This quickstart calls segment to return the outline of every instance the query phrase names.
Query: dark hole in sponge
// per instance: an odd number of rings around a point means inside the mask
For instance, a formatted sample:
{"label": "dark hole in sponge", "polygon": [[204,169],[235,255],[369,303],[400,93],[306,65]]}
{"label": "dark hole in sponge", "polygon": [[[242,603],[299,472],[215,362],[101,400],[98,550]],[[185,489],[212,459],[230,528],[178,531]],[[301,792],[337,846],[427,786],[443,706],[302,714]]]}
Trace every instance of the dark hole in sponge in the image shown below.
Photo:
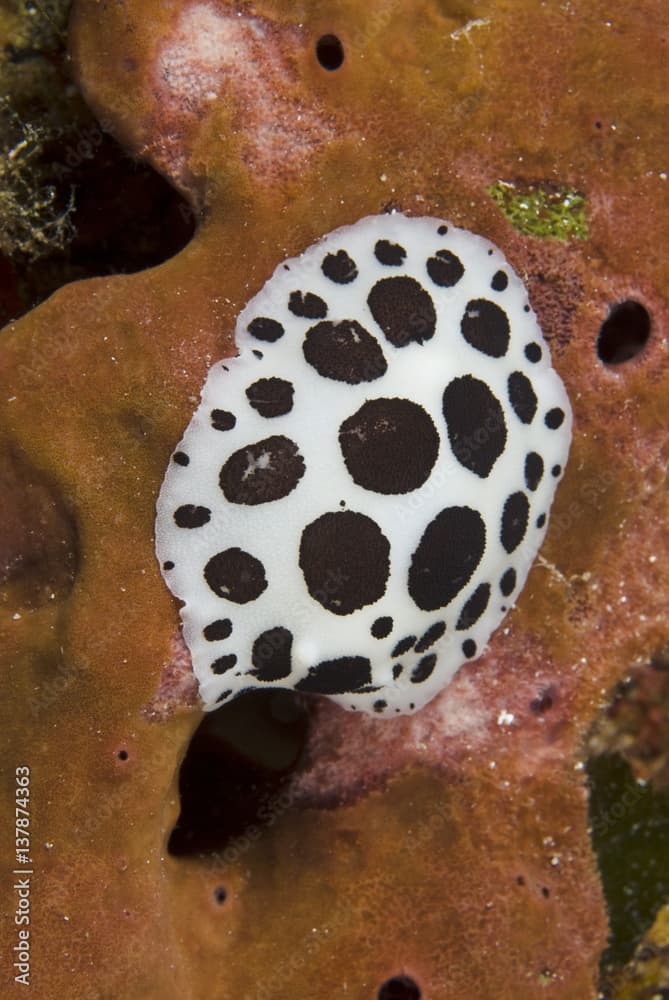
{"label": "dark hole in sponge", "polygon": [[316,44],[316,55],[319,63],[325,70],[332,71],[339,69],[344,61],[344,51],[343,46],[339,38],[333,34],[327,34],[320,37]]}
{"label": "dark hole in sponge", "polygon": [[291,800],[287,784],[298,763],[307,732],[307,716],[300,696],[287,691],[273,689],[246,693],[218,710],[207,714],[193,736],[180,770],[179,783],[181,812],[168,841],[168,850],[174,856],[182,857],[212,854],[222,855],[227,864],[233,864],[290,808]]}
{"label": "dark hole in sponge", "polygon": [[217,886],[214,891],[214,897],[215,901],[218,905],[222,905],[225,901],[227,897],[227,893],[226,889],[222,886]]}
{"label": "dark hole in sponge", "polygon": [[392,978],[383,983],[378,992],[378,1000],[420,1000],[421,992],[414,980],[407,976],[401,975]]}
{"label": "dark hole in sponge", "polygon": [[647,310],[640,302],[630,299],[613,305],[601,326],[597,342],[597,352],[600,360],[609,365],[617,365],[636,357],[644,348],[650,335],[651,323],[650,316]]}

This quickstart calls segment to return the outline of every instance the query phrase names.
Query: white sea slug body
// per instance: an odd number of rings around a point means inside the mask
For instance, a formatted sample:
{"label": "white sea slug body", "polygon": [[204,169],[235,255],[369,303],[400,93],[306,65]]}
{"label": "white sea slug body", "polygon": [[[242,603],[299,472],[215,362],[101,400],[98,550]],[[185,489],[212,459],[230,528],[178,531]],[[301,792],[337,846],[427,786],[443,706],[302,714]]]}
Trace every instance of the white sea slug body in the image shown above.
{"label": "white sea slug body", "polygon": [[239,356],[216,363],[209,372],[199,406],[171,460],[157,503],[156,551],[168,586],[182,602],[183,630],[206,709],[212,709],[251,688],[283,687],[327,695],[344,707],[386,716],[413,712],[435,697],[463,663],[478,656],[520,591],[545,533],[548,512],[568,455],[572,431],[569,402],[521,283],[498,249],[485,240],[437,219],[391,214],[371,217],[332,232],[297,258],[284,262],[241,313],[235,330]]}

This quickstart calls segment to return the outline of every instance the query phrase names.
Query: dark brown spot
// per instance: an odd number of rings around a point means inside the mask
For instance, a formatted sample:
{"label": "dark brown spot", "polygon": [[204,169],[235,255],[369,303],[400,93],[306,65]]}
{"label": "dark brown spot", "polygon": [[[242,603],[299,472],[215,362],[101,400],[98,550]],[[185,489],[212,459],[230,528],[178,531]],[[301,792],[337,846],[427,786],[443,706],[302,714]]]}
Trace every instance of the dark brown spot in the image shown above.
{"label": "dark brown spot", "polygon": [[329,321],[322,321],[308,331],[303,344],[303,352],[306,360],[321,376],[335,380],[353,384],[372,381],[382,376],[387,371],[387,364],[381,347],[375,337],[354,320],[345,320],[337,323]]}
{"label": "dark brown spot", "polygon": [[518,491],[507,498],[503,509],[500,539],[507,553],[513,552],[521,543],[526,533],[529,515],[529,502],[524,492]]}
{"label": "dark brown spot", "polygon": [[442,249],[437,251],[431,258],[429,258],[426,265],[429,276],[436,285],[443,287],[453,287],[462,277],[465,270],[463,264],[457,256],[447,249]]}
{"label": "dark brown spot", "polygon": [[384,616],[376,619],[373,623],[370,630],[373,637],[380,639],[386,638],[392,631],[393,627],[393,618],[388,616]]}
{"label": "dark brown spot", "polygon": [[219,619],[207,625],[203,630],[204,637],[207,641],[211,642],[224,640],[230,636],[232,632],[232,622],[228,619]]}
{"label": "dark brown spot", "polygon": [[205,579],[211,590],[218,596],[238,604],[244,604],[257,599],[267,586],[265,571],[261,561],[245,551],[235,547],[219,552],[208,561],[204,570]]}
{"label": "dark brown spot", "polygon": [[499,292],[504,291],[508,285],[508,276],[504,271],[498,270],[492,278],[491,285],[492,289]]}
{"label": "dark brown spot", "polygon": [[413,278],[406,276],[396,276],[381,279],[375,283],[368,296],[368,304],[374,318],[390,343],[397,347],[403,347],[413,342],[420,343],[433,337],[436,327],[436,315],[433,302],[427,291]]}
{"label": "dark brown spot", "polygon": [[401,245],[385,240],[378,240],[375,246],[374,252],[378,261],[385,266],[398,266],[402,265],[406,257],[406,251]]}
{"label": "dark brown spot", "polygon": [[304,293],[300,291],[295,291],[290,294],[288,306],[289,310],[296,316],[311,319],[323,319],[327,314],[327,305],[323,299],[311,292]]}
{"label": "dark brown spot", "polygon": [[509,400],[514,411],[521,422],[528,425],[533,421],[538,405],[538,401],[530,380],[522,372],[516,371],[509,376],[507,386]]}
{"label": "dark brown spot", "polygon": [[358,275],[358,270],[355,263],[345,250],[341,249],[335,253],[330,253],[326,255],[322,262],[321,268],[325,276],[337,284],[347,284],[353,281]]}
{"label": "dark brown spot", "polygon": [[393,658],[401,656],[412,648],[417,638],[415,635],[408,635],[399,640],[393,650],[391,655]]}
{"label": "dark brown spot", "polygon": [[188,504],[179,507],[174,514],[174,521],[178,527],[188,529],[193,529],[201,527],[208,523],[211,517],[211,511],[207,507]]}
{"label": "dark brown spot", "polygon": [[[436,643],[444,634],[446,630],[446,624],[442,620],[429,627],[420,639],[415,646],[415,653],[422,653]],[[401,655],[394,652],[393,655]]]}
{"label": "dark brown spot", "polygon": [[484,613],[487,607],[489,601],[491,589],[489,583],[482,583],[477,587],[473,593],[468,599],[462,609],[455,628],[460,631],[471,628],[480,618]]}
{"label": "dark brown spot", "polygon": [[254,505],[270,502],[286,496],[295,489],[305,471],[304,462],[296,444],[284,435],[272,436],[244,447],[233,453],[222,467],[219,478],[220,486],[227,500],[232,503]]}
{"label": "dark brown spot", "polygon": [[211,672],[217,675],[221,675],[234,667],[237,662],[237,657],[233,654],[229,654],[221,657],[214,661],[211,665]]}
{"label": "dark brown spot", "polygon": [[544,465],[542,457],[537,452],[531,452],[526,455],[524,471],[526,486],[531,491],[536,490],[542,478],[544,470]]}
{"label": "dark brown spot", "polygon": [[256,410],[262,417],[270,418],[284,415],[292,410],[294,389],[292,383],[283,379],[273,377],[260,379],[247,388],[246,395],[252,408]]}
{"label": "dark brown spot", "polygon": [[412,683],[420,683],[427,679],[432,673],[437,661],[437,655],[433,653],[422,658],[411,672],[410,679]]}
{"label": "dark brown spot", "polygon": [[356,656],[345,656],[337,659],[325,661],[309,668],[308,675],[295,685],[296,690],[314,693],[327,694],[336,694],[353,692],[371,683],[372,677],[370,660],[364,657]]}
{"label": "dark brown spot", "polygon": [[252,659],[253,669],[249,672],[261,681],[269,682],[278,680],[289,676],[291,669],[291,653],[293,637],[292,633],[284,627],[278,626],[265,631],[255,640],[252,650]]}
{"label": "dark brown spot", "polygon": [[428,479],[437,457],[439,446],[439,437],[431,418],[421,406],[409,400],[380,398],[366,401],[358,411],[342,423],[339,433],[339,442],[347,469],[354,481],[365,489],[384,494],[403,494],[422,486]]}
{"label": "dark brown spot", "polygon": [[510,596],[516,585],[516,572],[514,568],[510,567],[505,572],[501,578],[499,584],[501,593],[506,597]]}
{"label": "dark brown spot", "polygon": [[565,415],[563,409],[556,407],[547,412],[544,419],[545,424],[549,429],[556,430],[562,425]]}
{"label": "dark brown spot", "polygon": [[281,338],[284,334],[284,327],[277,320],[267,317],[257,317],[250,322],[247,327],[248,332],[257,339],[267,342],[274,342]]}
{"label": "dark brown spot", "polygon": [[423,610],[432,611],[448,605],[467,583],[480,563],[485,548],[486,532],[484,522],[479,512],[468,507],[456,507],[444,509],[429,523],[413,556],[409,572],[408,586],[409,592],[416,605]]}
{"label": "dark brown spot", "polygon": [[211,424],[214,429],[220,431],[227,431],[233,429],[236,423],[236,418],[231,412],[219,409],[212,409],[210,416]]}
{"label": "dark brown spot", "polygon": [[475,299],[468,302],[466,309],[461,321],[461,332],[466,341],[477,350],[491,357],[497,358],[505,355],[507,351],[510,337],[510,330],[509,323],[506,313],[497,304],[485,299]]}
{"label": "dark brown spot", "polygon": [[461,464],[481,478],[486,478],[490,473],[496,461],[503,453],[507,437],[507,430],[501,405],[486,383],[469,374],[452,380],[443,393],[443,412],[453,453]]}
{"label": "dark brown spot", "polygon": [[378,526],[370,517],[351,511],[339,511],[322,515],[304,529],[300,544],[299,561],[309,593],[327,610],[338,615],[345,615],[377,601],[384,594],[389,570],[390,544]]}

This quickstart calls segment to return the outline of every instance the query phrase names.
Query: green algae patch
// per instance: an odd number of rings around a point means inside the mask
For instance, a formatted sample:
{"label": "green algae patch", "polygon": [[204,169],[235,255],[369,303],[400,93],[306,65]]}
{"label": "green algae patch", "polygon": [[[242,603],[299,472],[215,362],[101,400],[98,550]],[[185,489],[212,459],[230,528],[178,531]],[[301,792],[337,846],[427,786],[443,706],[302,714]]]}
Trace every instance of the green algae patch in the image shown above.
{"label": "green algae patch", "polygon": [[516,230],[525,235],[563,240],[588,238],[585,197],[576,190],[545,183],[521,185],[517,183],[500,180],[488,187],[487,192]]}

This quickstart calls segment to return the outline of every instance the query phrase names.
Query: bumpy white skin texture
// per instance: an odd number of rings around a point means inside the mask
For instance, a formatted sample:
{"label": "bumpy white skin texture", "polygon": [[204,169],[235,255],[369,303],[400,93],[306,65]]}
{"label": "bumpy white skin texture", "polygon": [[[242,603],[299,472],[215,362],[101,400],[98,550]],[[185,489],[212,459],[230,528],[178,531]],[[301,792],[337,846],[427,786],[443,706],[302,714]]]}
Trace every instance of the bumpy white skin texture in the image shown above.
{"label": "bumpy white skin texture", "polygon": [[251,688],[283,687],[327,695],[344,707],[390,717],[420,709],[448,683],[461,664],[478,656],[519,593],[544,536],[549,509],[569,452],[572,411],[522,284],[498,249],[483,239],[438,220],[392,214],[367,218],[335,231],[278,270],[241,313],[235,330],[239,355],[211,367],[198,408],[170,463],[157,506],[156,547],[167,585],[182,602],[183,629],[206,709],[212,709]]}

